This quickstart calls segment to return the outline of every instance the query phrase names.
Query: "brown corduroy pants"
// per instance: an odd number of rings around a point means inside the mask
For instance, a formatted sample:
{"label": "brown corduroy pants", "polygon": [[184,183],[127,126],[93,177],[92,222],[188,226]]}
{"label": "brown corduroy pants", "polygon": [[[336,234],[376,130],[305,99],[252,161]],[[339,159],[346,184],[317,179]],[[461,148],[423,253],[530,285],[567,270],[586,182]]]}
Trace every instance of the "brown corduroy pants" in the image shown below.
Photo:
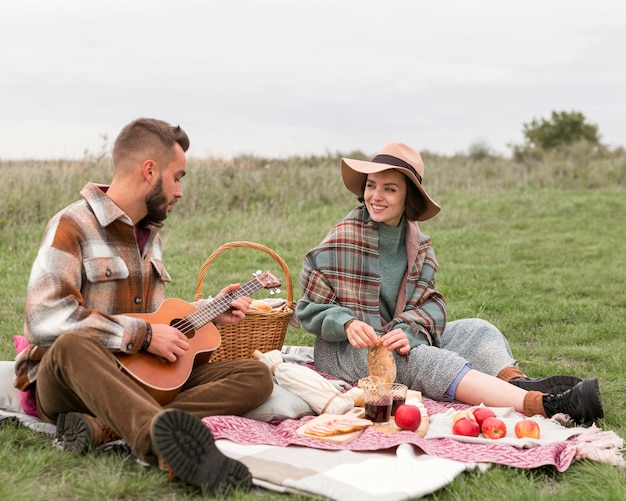
{"label": "brown corduroy pants", "polygon": [[[59,414],[71,412],[87,413],[95,416],[107,425],[130,445],[137,456],[143,459],[150,457],[150,432],[152,420],[164,408],[122,369],[114,355],[95,339],[83,333],[69,332],[60,336],[45,354],[39,366],[36,385],[37,402],[39,415],[45,421],[55,424]],[[166,406],[186,411],[200,418],[207,416],[228,414],[241,415],[262,403],[272,393],[273,385],[269,369],[264,363],[253,360],[237,360],[233,361],[221,361],[200,365],[195,368],[177,396]]]}

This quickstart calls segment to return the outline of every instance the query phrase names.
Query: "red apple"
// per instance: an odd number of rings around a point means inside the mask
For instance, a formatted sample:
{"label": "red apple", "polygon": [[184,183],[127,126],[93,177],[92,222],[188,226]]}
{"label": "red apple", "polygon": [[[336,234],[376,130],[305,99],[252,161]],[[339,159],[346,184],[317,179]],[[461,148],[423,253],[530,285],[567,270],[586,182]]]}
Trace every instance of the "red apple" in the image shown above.
{"label": "red apple", "polygon": [[463,418],[467,418],[475,421],[475,418],[472,412],[468,410],[461,410],[463,411],[458,411],[453,415],[452,420],[452,427],[459,419]]}
{"label": "red apple", "polygon": [[485,407],[478,407],[473,410],[473,415],[476,420],[481,428],[485,419],[496,416],[495,412],[491,408]]}
{"label": "red apple", "polygon": [[540,428],[538,424],[535,420],[531,419],[524,419],[516,423],[514,430],[517,438],[531,438],[538,439],[540,436]]}
{"label": "red apple", "polygon": [[484,436],[489,439],[498,439],[502,438],[506,436],[507,430],[506,424],[500,418],[493,416],[494,417],[489,417],[484,420],[481,429]]}
{"label": "red apple", "polygon": [[480,427],[477,422],[473,418],[465,417],[461,417],[454,422],[452,429],[453,434],[458,435],[474,437],[478,437],[480,433]]}
{"label": "red apple", "polygon": [[421,423],[421,413],[419,408],[414,405],[402,404],[397,409],[394,417],[396,425],[401,429],[404,429],[414,431],[418,429]]}

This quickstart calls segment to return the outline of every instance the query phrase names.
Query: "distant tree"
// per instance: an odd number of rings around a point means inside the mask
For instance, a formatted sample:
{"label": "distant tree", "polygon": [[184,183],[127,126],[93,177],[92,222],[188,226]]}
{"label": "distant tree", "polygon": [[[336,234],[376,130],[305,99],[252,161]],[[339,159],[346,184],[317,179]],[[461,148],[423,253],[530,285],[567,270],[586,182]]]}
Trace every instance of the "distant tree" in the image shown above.
{"label": "distant tree", "polygon": [[523,133],[527,142],[526,146],[532,148],[537,147],[547,150],[556,148],[561,146],[570,145],[582,141],[586,141],[593,145],[600,145],[600,138],[598,132],[598,125],[587,123],[585,116],[580,112],[559,112],[553,111],[550,120],[542,119],[541,121],[534,119],[529,123],[523,124]]}
{"label": "distant tree", "polygon": [[472,160],[479,161],[489,157],[493,156],[494,154],[488,143],[482,140],[479,140],[474,142],[469,146],[468,151],[468,155]]}

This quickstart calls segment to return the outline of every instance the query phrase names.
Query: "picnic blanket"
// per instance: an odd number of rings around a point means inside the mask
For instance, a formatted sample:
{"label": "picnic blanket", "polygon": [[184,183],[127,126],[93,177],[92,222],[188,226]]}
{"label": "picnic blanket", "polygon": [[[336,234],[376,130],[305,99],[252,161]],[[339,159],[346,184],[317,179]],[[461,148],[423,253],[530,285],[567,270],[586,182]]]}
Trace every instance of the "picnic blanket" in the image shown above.
{"label": "picnic blanket", "polygon": [[227,440],[217,440],[217,445],[223,453],[246,464],[254,476],[254,484],[260,487],[281,492],[301,494],[341,501],[378,501],[382,499],[391,501],[413,499],[430,494],[444,487],[465,470],[488,466],[460,462],[423,454],[410,444],[402,444],[395,449],[361,452],[344,449],[331,451],[299,446],[284,447],[263,445],[243,445]]}
{"label": "picnic blanket", "polygon": [[[457,409],[469,407],[456,404],[445,404],[423,399],[431,417],[431,425],[424,439],[408,431],[392,435],[383,435],[369,428],[348,444],[327,443],[297,434],[297,428],[313,417],[286,420],[279,423],[266,423],[235,416],[214,416],[203,420],[215,435],[217,445],[225,455],[240,460],[250,469],[256,487],[287,493],[294,493],[340,501],[385,499],[390,501],[414,499],[430,494],[444,487],[464,471],[474,469],[486,470],[493,463],[506,464],[513,467],[530,468],[551,465],[562,472],[578,459],[586,458],[624,466],[620,452],[624,442],[612,432],[603,431],[594,426],[590,428],[565,428],[554,422],[541,422],[542,430],[554,427],[556,441],[546,438],[515,445],[479,439],[445,437],[451,416]],[[14,419],[31,430],[54,437],[57,427],[22,413],[0,410],[0,420]],[[517,419],[506,409],[495,409],[506,419]],[[122,440],[102,448],[124,447]],[[394,481],[380,481],[391,477]],[[568,434],[570,438],[560,440]]]}
{"label": "picnic blanket", "polygon": [[[355,439],[347,443],[327,442],[298,434],[296,430],[315,417],[309,416],[272,423],[259,422],[236,416],[217,416],[204,418],[203,422],[210,428],[224,453],[236,458],[246,464],[254,476],[255,484],[278,491],[300,493],[340,500],[385,498],[390,500],[412,499],[427,495],[445,486],[465,470],[476,468],[485,469],[491,464],[501,464],[519,468],[534,468],[550,465],[563,472],[576,460],[590,459],[620,466],[625,464],[622,456],[623,440],[611,431],[602,431],[593,424],[590,428],[563,426],[566,416],[555,416],[559,421],[536,416],[541,428],[540,439],[518,439],[511,434],[515,423],[524,417],[509,408],[495,408],[496,414],[504,420],[509,431],[506,437],[496,441],[480,437],[462,437],[451,435],[451,422],[455,412],[473,407],[456,402],[437,402],[424,397],[423,401],[430,417],[430,425],[425,437],[406,431],[391,435],[378,433],[373,427],[367,428]],[[312,349],[307,347],[283,347],[284,357],[314,369]],[[387,473],[393,474],[393,482],[381,482]]]}
{"label": "picnic blanket", "polygon": [[[567,427],[555,421],[536,416],[541,428],[541,437],[537,439],[518,439],[510,434],[497,441],[480,437],[455,437],[450,432],[452,416],[458,411],[472,407],[456,403],[444,404],[427,399],[423,399],[431,417],[431,424],[424,438],[407,430],[393,435],[379,433],[372,427],[368,427],[355,439],[347,443],[328,442],[299,434],[295,430],[314,417],[285,420],[279,423],[265,423],[234,416],[215,416],[202,419],[218,440],[217,444],[224,453],[246,464],[254,476],[254,484],[272,490],[318,496],[340,501],[377,499],[402,500],[425,496],[445,486],[463,471],[476,468],[483,470],[495,463],[520,468],[533,468],[549,465],[563,472],[576,460],[586,458],[624,466],[622,455],[623,440],[612,432],[597,428]],[[496,414],[504,420],[510,430],[522,417],[509,408],[495,408]],[[390,478],[394,481],[380,481]]]}
{"label": "picnic blanket", "polygon": [[[345,450],[368,452],[395,448],[403,444],[411,444],[426,454],[461,462],[502,464],[519,468],[534,468],[548,465],[553,466],[559,471],[565,471],[574,460],[584,457],[623,465],[623,459],[618,451],[623,447],[623,441],[612,432],[602,431],[594,425],[590,428],[578,427],[566,427],[555,421],[535,416],[541,427],[541,439],[517,439],[512,433],[513,423],[524,418],[509,408],[494,408],[496,414],[504,420],[510,430],[506,438],[496,440],[479,437],[464,437],[453,435],[451,431],[452,416],[459,410],[473,408],[462,404],[444,404],[424,398],[423,402],[428,410],[431,421],[428,431],[423,438],[413,432],[405,431],[390,435],[376,431],[374,427],[368,427],[356,438],[347,443],[330,442],[298,434],[295,430],[314,417],[307,416],[296,420],[288,419],[278,423],[266,423],[235,416],[213,416],[202,419],[216,438],[228,440],[243,445],[264,445],[284,448],[296,446],[332,451]],[[595,451],[597,456],[590,458],[590,451]]]}
{"label": "picnic blanket", "polygon": [[[253,474],[255,486],[282,492],[290,492],[342,501],[382,498],[392,500],[414,499],[434,492],[443,487],[464,471],[477,468],[486,469],[491,464],[501,464],[519,468],[535,468],[548,465],[562,472],[578,459],[590,459],[624,467],[623,440],[613,432],[601,430],[594,425],[588,428],[564,426],[558,422],[538,417],[542,432],[540,440],[518,439],[509,435],[497,441],[481,438],[451,436],[451,420],[455,412],[471,407],[455,402],[442,403],[423,398],[430,418],[430,426],[424,438],[407,430],[391,435],[379,433],[370,426],[349,443],[331,443],[298,434],[296,430],[315,416],[309,416],[269,423],[237,416],[215,416],[202,419],[216,437],[216,443],[223,453],[245,463]],[[7,390],[0,413],[0,420],[12,419],[33,430],[54,437],[56,428],[20,411],[13,388]],[[512,431],[513,422],[523,418],[508,408],[495,409]],[[380,481],[392,477],[394,481]]]}

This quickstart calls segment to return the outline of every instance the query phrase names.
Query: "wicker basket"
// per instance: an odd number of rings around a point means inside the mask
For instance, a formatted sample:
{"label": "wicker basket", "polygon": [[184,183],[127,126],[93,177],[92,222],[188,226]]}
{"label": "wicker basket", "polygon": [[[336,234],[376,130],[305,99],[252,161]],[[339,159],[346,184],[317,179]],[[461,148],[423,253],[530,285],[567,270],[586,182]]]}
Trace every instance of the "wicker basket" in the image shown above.
{"label": "wicker basket", "polygon": [[236,324],[221,324],[216,326],[221,336],[221,346],[211,355],[211,361],[241,359],[253,359],[253,352],[257,350],[264,353],[273,350],[282,348],[289,320],[293,313],[293,290],[290,273],[285,261],[272,250],[261,244],[244,241],[234,241],[223,245],[214,251],[205,261],[199,273],[196,288],[195,300],[201,299],[205,273],[213,261],[221,254],[227,250],[235,248],[249,248],[258,250],[271,256],[282,268],[285,282],[283,286],[287,291],[286,304],[281,311],[262,312],[251,309],[247,311],[245,318]]}

